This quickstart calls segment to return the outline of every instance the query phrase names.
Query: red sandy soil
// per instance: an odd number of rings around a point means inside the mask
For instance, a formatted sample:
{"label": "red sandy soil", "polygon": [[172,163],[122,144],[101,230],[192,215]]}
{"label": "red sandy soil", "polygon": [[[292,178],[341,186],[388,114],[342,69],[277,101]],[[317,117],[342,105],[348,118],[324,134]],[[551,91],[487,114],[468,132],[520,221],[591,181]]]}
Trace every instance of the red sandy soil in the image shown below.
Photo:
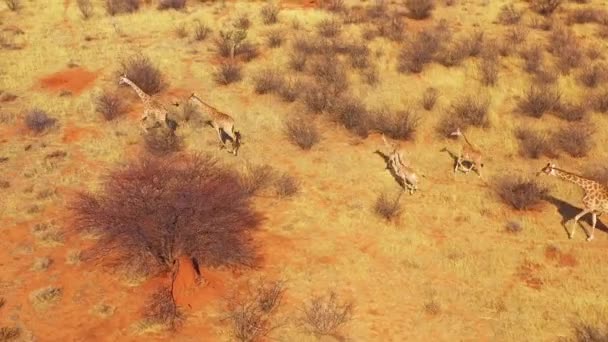
{"label": "red sandy soil", "polygon": [[80,93],[92,85],[98,76],[98,72],[92,72],[80,67],[76,67],[51,74],[40,79],[40,83],[41,87],[52,91],[68,91],[76,95]]}
{"label": "red sandy soil", "polygon": [[84,128],[86,127],[80,127],[73,125],[68,125],[63,130],[62,143],[72,143],[77,142],[88,136],[90,138],[101,138],[102,136],[101,132],[94,128],[90,127]]}

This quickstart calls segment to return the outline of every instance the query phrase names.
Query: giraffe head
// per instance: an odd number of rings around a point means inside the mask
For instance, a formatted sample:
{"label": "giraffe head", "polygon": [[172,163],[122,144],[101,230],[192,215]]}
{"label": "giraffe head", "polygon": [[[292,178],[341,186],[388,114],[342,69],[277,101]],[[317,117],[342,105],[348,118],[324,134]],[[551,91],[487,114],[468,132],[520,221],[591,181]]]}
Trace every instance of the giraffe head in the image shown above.
{"label": "giraffe head", "polygon": [[555,169],[556,165],[554,163],[550,162],[549,163],[538,172],[537,171],[537,176],[543,173],[547,174],[548,175],[555,175]]}
{"label": "giraffe head", "polygon": [[192,100],[197,97],[198,97],[196,93],[195,92],[191,93],[191,94],[188,99],[191,100]]}
{"label": "giraffe head", "polygon": [[119,79],[118,85],[122,85],[126,84],[128,79],[127,78],[126,74],[122,74]]}
{"label": "giraffe head", "polygon": [[462,136],[462,130],[461,132],[460,128],[457,128],[455,131],[449,134],[451,136]]}

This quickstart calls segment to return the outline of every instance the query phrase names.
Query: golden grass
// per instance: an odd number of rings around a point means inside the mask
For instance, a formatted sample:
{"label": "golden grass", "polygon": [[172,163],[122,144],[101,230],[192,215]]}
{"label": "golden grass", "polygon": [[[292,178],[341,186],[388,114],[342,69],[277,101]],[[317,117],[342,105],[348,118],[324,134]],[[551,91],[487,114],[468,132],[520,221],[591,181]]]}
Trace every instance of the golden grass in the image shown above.
{"label": "golden grass", "polygon": [[[39,137],[18,135],[2,145],[2,155],[11,158],[3,167],[12,186],[1,190],[0,215],[7,218],[8,247],[12,250],[31,237],[38,246],[77,248],[77,242],[66,242],[59,225],[35,227],[27,239],[19,236],[20,222],[45,223],[43,217],[56,201],[67,198],[62,190],[48,199],[36,200],[40,184],[52,184],[60,189],[95,189],[104,167],[111,167],[133,153],[140,139],[134,116],[126,115],[108,123],[95,111],[93,98],[104,88],[115,88],[119,59],[141,50],[167,75],[170,90],[201,93],[216,107],[234,116],[246,142],[236,159],[217,149],[215,133],[194,123],[184,123],[179,129],[187,150],[210,152],[227,165],[242,168],[243,160],[257,165],[270,164],[279,172],[290,172],[299,179],[300,191],[288,201],[259,197],[255,205],[267,212],[266,234],[285,238],[290,244],[265,246],[267,264],[261,272],[279,272],[289,280],[285,311],[295,312],[310,293],[334,288],[356,299],[357,313],[346,334],[362,341],[393,340],[486,340],[519,341],[523,335],[549,341],[570,334],[570,324],[579,318],[593,324],[608,320],[608,304],[597,291],[604,288],[608,270],[603,266],[607,237],[598,230],[594,242],[584,243],[582,231],[569,241],[560,223],[562,218],[553,204],[545,203],[538,213],[517,213],[504,206],[490,189],[474,175],[451,175],[451,159],[440,148],[458,149],[455,142],[437,137],[434,129],[452,100],[464,94],[489,94],[490,128],[470,128],[466,135],[487,153],[486,175],[533,174],[547,162],[520,158],[514,132],[520,126],[539,129],[562,127],[565,123],[550,114],[539,120],[515,114],[517,99],[530,84],[532,77],[524,72],[517,53],[501,59],[497,86],[488,89],[479,84],[475,59],[468,59],[460,66],[448,69],[433,62],[419,76],[396,73],[397,43],[377,38],[368,44],[381,81],[373,87],[361,82],[355,71],[349,73],[352,95],[362,99],[368,107],[399,110],[412,106],[422,118],[414,142],[403,143],[408,157],[422,174],[419,193],[401,198],[402,215],[392,223],[376,218],[372,211],[377,192],[399,188],[373,151],[384,146],[377,134],[356,142],[351,134],[321,118],[316,121],[324,139],[307,153],[285,140],[282,120],[289,114],[305,111],[299,102],[284,103],[277,94],[255,95],[253,74],[270,66],[287,67],[291,39],[331,16],[318,10],[283,9],[279,24],[264,26],[258,13],[263,2],[191,3],[187,12],[161,11],[145,7],[137,13],[109,18],[102,10],[101,1],[93,1],[96,10],[90,20],[82,20],[75,3],[28,1],[19,13],[1,13],[27,33],[17,39],[27,42],[23,50],[2,50],[0,87],[21,96],[5,106],[19,124],[28,108],[41,107],[58,120],[59,128]],[[241,13],[249,13],[252,26],[247,39],[260,45],[264,57],[243,65],[243,81],[221,88],[213,82],[213,36]],[[465,33],[476,23],[492,37],[499,37],[509,28],[491,24],[507,1],[493,1],[484,6],[481,2],[435,8],[432,21],[460,22]],[[67,69],[68,62],[99,73],[94,86],[68,98],[38,88],[39,77]],[[557,161],[558,166],[577,172],[590,163],[608,161],[608,133],[599,130],[589,158],[576,159],[563,155]],[[60,311],[48,321],[107,319],[123,329],[136,319],[102,304],[80,319]],[[555,197],[580,208],[580,189],[552,178],[541,178]],[[560,76],[557,84],[567,99],[583,100],[587,91],[576,82],[577,72]],[[545,248],[550,242],[576,259],[576,266],[559,265],[545,257]],[[57,287],[33,292],[29,298],[36,308],[46,308],[58,300]],[[62,142],[67,128],[73,126],[97,130],[101,138],[86,136],[72,145]],[[313,341],[314,337],[289,324],[276,332],[282,340]],[[441,94],[434,109],[425,112],[418,102],[427,87],[433,87]],[[585,37],[584,46],[597,45],[596,25],[573,25],[574,32]],[[266,48],[266,33],[279,29],[288,32],[281,48]],[[185,325],[215,324],[220,309],[212,303],[207,313]],[[203,41],[193,40],[197,18],[214,31]],[[148,322],[134,325],[133,334],[160,332],[163,327]],[[365,26],[348,25],[339,34],[357,40]],[[608,125],[608,116],[593,112],[587,118],[599,128]],[[45,161],[44,156],[58,148],[69,153],[65,160]],[[522,222],[522,231],[513,235],[504,231],[509,220]],[[545,38],[548,33],[531,29],[526,39],[529,44]],[[27,292],[35,290],[22,273],[6,272],[21,278],[20,289]],[[125,92],[135,114],[142,108],[133,93]],[[76,250],[62,254],[70,265],[77,263]],[[229,340],[229,334],[218,329],[211,340]],[[177,40],[174,30],[183,24],[188,36]],[[17,270],[31,267],[31,259],[15,261]],[[408,32],[424,25],[407,21]],[[21,292],[11,288],[4,294],[8,299]],[[143,285],[146,279],[131,280],[130,286]],[[35,336],[44,329],[29,323]],[[87,312],[86,308],[71,305],[69,310]],[[74,287],[86,287],[76,276]],[[300,33],[291,28],[297,17]],[[30,151],[23,151],[26,144],[35,145]],[[128,301],[140,300],[130,293]],[[35,191],[22,191],[33,184]],[[36,204],[38,211],[26,212]],[[86,336],[84,329],[74,336]],[[529,269],[528,263],[541,265]]]}

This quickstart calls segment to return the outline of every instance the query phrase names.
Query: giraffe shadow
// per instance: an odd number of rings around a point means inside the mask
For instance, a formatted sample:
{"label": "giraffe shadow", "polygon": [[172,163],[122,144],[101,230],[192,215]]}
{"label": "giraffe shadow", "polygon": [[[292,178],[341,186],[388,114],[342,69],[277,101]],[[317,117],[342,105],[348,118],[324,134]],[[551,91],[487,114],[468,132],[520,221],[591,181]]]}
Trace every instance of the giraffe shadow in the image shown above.
{"label": "giraffe shadow", "polygon": [[[566,223],[572,219],[584,209],[573,206],[566,202],[551,195],[548,195],[544,200],[552,204],[557,208],[558,212],[562,217],[561,224],[565,231],[568,233],[569,231]],[[608,234],[608,227],[600,220],[598,215],[597,225],[596,223],[596,229],[604,232]],[[578,221],[580,226],[581,221],[586,223],[590,228],[592,225],[592,214],[587,214]]]}
{"label": "giraffe shadow", "polygon": [[[442,152],[447,152],[450,157],[451,157],[453,162],[452,167],[453,169],[456,168],[458,159],[458,155],[453,152],[446,147],[443,148],[439,151]],[[469,168],[474,165],[472,163],[472,162],[466,160],[462,160],[462,162],[461,162],[463,166]],[[459,171],[464,172],[464,171],[459,169]],[[476,169],[475,172],[477,172]]]}
{"label": "giraffe shadow", "polygon": [[393,168],[389,167],[389,163],[390,157],[382,152],[378,150],[377,149],[374,153],[379,155],[384,161],[386,165],[385,169],[388,169],[392,176],[401,188],[405,190],[407,186],[404,182],[404,180],[399,177],[395,172]]}

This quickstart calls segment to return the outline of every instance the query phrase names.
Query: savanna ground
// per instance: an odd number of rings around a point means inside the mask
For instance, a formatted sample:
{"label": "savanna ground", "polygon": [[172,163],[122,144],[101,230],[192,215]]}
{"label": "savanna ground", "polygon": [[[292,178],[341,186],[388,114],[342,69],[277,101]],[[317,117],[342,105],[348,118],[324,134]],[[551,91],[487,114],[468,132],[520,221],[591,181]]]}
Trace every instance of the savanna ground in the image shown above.
{"label": "savanna ground", "polygon": [[[22,0],[15,12],[4,6],[0,11],[1,30],[0,119],[0,314],[1,340],[93,340],[98,341],[169,339],[180,341],[226,341],[236,339],[227,311],[228,298],[252,279],[284,280],[285,292],[276,315],[280,325],[267,336],[282,341],[307,341],[319,338],[359,341],[462,340],[491,341],[552,341],[575,336],[575,328],[587,325],[603,330],[608,319],[606,251],[608,239],[605,217],[600,217],[595,240],[587,243],[581,230],[570,240],[560,222],[575,215],[581,206],[580,188],[552,177],[533,177],[550,159],[568,171],[600,176],[608,158],[608,112],[605,59],[608,22],[604,1],[564,1],[552,12],[536,5],[544,1],[437,1],[427,18],[417,18],[400,2],[346,1],[343,8],[298,1],[280,1],[277,23],[261,14],[264,2],[232,1],[188,1],[184,10],[159,10],[156,3],[142,3],[137,12],[108,15],[104,1],[92,0],[92,14],[85,20],[79,8],[87,2]],[[137,121],[143,107],[131,89],[118,86],[120,62],[136,54],[145,55],[160,71],[168,84],[158,95],[162,101],[184,100],[193,90],[214,106],[234,117],[245,141],[237,157],[218,150],[216,134],[197,119],[185,120],[176,108],[177,135],[183,138],[183,153],[202,152],[215,156],[225,168],[245,172],[245,165],[267,165],[296,179],[300,190],[291,196],[279,196],[269,187],[253,197],[253,208],[265,218],[253,235],[260,259],[254,268],[203,267],[204,283],[181,294],[178,302],[186,318],[177,330],[169,330],[141,319],[145,301],[167,278],[158,275],[140,279],[130,274],[111,272],[80,256],[95,237],[72,233],[72,214],[66,206],[80,190],[96,191],[109,170],[146,152]],[[394,198],[400,189],[374,150],[386,150],[379,132],[397,139],[421,178],[419,192],[401,197],[398,214],[385,219],[374,212],[380,192]],[[301,320],[303,304],[331,291],[353,308],[343,325],[325,335],[312,333]],[[457,151],[460,141],[447,138],[444,133],[459,126],[484,153],[483,180],[475,174],[452,173],[453,159],[442,148]],[[500,196],[503,177],[530,179],[542,189],[526,188],[532,192],[529,206],[514,198],[515,209]],[[218,54],[220,31],[233,30],[236,23],[247,32],[247,48],[237,51],[234,61]],[[124,114],[108,121],[97,111],[96,100],[103,91],[114,92],[129,105]],[[226,83],[216,72],[232,62],[240,68],[241,79]],[[297,147],[286,134],[286,121],[305,130],[293,134],[313,138]],[[57,120],[47,125],[25,120],[37,108]],[[438,93],[437,103],[425,109],[421,100],[429,87]],[[273,83],[274,77],[287,76],[288,81]]]}

